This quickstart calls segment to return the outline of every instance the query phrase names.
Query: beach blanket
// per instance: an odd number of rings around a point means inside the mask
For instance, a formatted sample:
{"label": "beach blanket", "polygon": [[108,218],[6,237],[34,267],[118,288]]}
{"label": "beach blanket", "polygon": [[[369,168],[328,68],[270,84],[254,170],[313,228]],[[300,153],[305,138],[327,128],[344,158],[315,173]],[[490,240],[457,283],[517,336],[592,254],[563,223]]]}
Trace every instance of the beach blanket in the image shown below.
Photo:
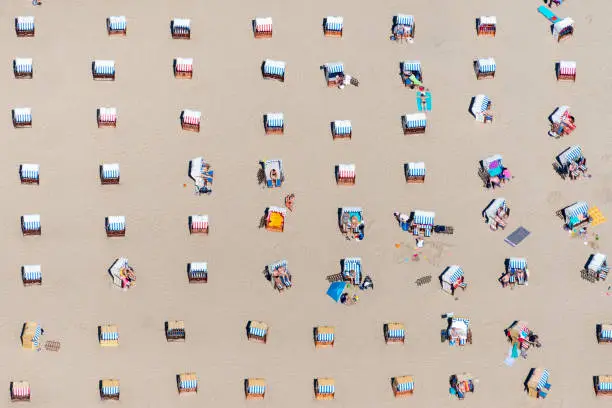
{"label": "beach blanket", "polygon": [[530,231],[527,230],[522,226],[518,228],[507,237],[505,238],[505,242],[512,246],[516,246],[523,241],[526,237],[530,235]]}
{"label": "beach blanket", "polygon": [[546,18],[551,22],[554,24],[560,20],[552,11],[552,10],[547,7],[543,5],[542,5],[538,7],[538,11]]}
{"label": "beach blanket", "polygon": [[[426,99],[425,110],[426,111],[431,111],[432,107],[432,99],[431,92],[425,92]],[[416,102],[418,111],[421,112],[423,111],[423,105],[421,102],[421,93],[417,91],[416,96]]]}

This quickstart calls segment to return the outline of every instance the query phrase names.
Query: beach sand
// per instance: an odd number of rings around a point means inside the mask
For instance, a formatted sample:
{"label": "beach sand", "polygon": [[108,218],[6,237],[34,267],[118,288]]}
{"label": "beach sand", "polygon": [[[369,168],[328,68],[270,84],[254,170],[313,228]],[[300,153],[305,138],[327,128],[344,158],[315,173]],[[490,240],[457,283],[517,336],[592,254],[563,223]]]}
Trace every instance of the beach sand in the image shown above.
{"label": "beach sand", "polygon": [[[595,324],[612,320],[606,283],[590,284],[581,279],[580,270],[593,250],[562,230],[555,211],[582,199],[611,216],[612,142],[603,136],[611,115],[606,102],[612,92],[612,63],[606,52],[612,32],[604,17],[612,7],[604,2],[568,2],[554,12],[576,20],[576,37],[556,45],[546,20],[536,11],[539,2],[412,2],[356,3],[347,1],[204,3],[192,0],[135,2],[49,0],[36,9],[25,0],[0,5],[0,53],[5,58],[1,86],[0,188],[5,196],[0,217],[3,282],[0,289],[1,382],[30,380],[34,407],[67,407],[97,403],[99,379],[119,378],[123,406],[243,406],[243,379],[262,376],[267,382],[266,407],[314,406],[312,380],[317,377],[336,378],[336,404],[355,407],[409,405],[447,407],[458,403],[448,393],[448,376],[468,370],[477,378],[476,392],[465,397],[468,406],[537,406],[522,389],[530,367],[548,367],[552,386],[547,406],[603,406],[593,393],[592,375],[612,374],[610,349],[595,343]],[[433,92],[433,106],[426,135],[403,136],[400,115],[416,112],[414,92],[404,88],[398,75],[400,60],[421,60],[425,83]],[[350,308],[334,304],[326,295],[326,276],[340,272],[340,258],[362,256],[365,273],[374,277],[375,291],[362,294],[360,304]],[[414,254],[412,237],[399,229],[391,213],[416,209],[436,211],[436,223],[455,226],[455,235],[428,238],[420,262],[405,261]],[[509,347],[502,330],[518,319],[527,320],[545,345],[509,367],[503,363]],[[563,181],[551,170],[555,156],[575,142],[584,150],[593,178],[576,182]],[[486,191],[477,175],[478,161],[499,152],[516,178],[501,190]],[[439,342],[443,312],[471,318],[475,344],[461,349]],[[19,340],[21,325],[30,319],[42,323],[49,337],[63,341],[60,353],[22,351]],[[337,209],[343,206],[362,206],[367,223],[365,241],[345,242],[337,228]],[[188,175],[188,160],[202,155],[216,170],[213,195],[196,197]],[[282,205],[284,194],[296,193],[296,211],[288,215],[284,234],[257,228],[266,206]],[[502,289],[497,281],[509,256],[527,257],[531,274],[528,288]],[[547,136],[549,113],[563,103],[571,106],[579,128],[570,136],[557,141]],[[113,288],[106,271],[117,257],[127,256],[138,275],[137,287],[125,293]],[[283,158],[287,179],[282,189],[267,190],[256,184],[259,160]],[[490,232],[480,214],[492,198],[506,197],[512,212],[507,231]],[[287,258],[295,287],[278,295],[261,273],[266,264]],[[346,72],[360,79],[360,88],[327,89],[320,65],[343,60]],[[417,28],[414,45],[389,42],[391,19],[397,13],[414,14]],[[462,265],[469,287],[455,298],[442,292],[436,278],[451,264]],[[468,113],[470,98],[482,92],[492,98],[496,116],[493,125],[477,124]],[[415,375],[416,394],[405,402],[394,401],[389,378],[406,374]],[[90,64],[95,58],[116,60],[117,81],[104,83],[91,80]],[[260,65],[267,58],[287,61],[285,83],[261,80]],[[97,325],[114,322],[120,329],[120,347],[103,350],[97,343]],[[311,331],[318,325],[336,326],[336,347],[315,351]],[[201,381],[199,395],[177,396],[175,374],[194,371]],[[384,345],[382,324],[395,321],[407,324],[407,342],[403,345]],[[495,80],[476,81],[472,67],[474,58],[494,56],[498,67]],[[406,185],[402,166],[408,161],[425,161],[428,177],[424,185]],[[340,163],[356,163],[358,183],[353,187],[336,187],[333,167]],[[560,59],[577,60],[577,83],[556,83],[553,64]],[[284,136],[263,135],[262,114],[284,111],[286,127]],[[271,325],[267,345],[246,341],[245,325],[251,318]],[[15,56],[34,58],[34,80],[13,80],[10,63]],[[20,185],[17,172],[20,163],[40,163],[42,183],[37,187]],[[102,162],[121,163],[121,185],[100,186],[97,169]],[[22,264],[42,264],[43,287],[23,288],[19,272]],[[208,261],[208,285],[188,285],[185,268],[190,261]],[[127,237],[108,240],[104,232],[104,216],[126,215]],[[99,106],[116,106],[119,114],[117,129],[97,129],[94,113]],[[497,38],[475,38],[474,21],[479,15],[497,15]],[[203,112],[200,134],[181,131],[178,116],[185,107]],[[36,15],[36,38],[16,38],[12,18],[19,15]],[[168,27],[173,16],[192,19],[192,40],[171,40]],[[21,237],[19,216],[41,213],[43,233],[41,237]],[[321,24],[326,15],[345,16],[343,39],[323,38]],[[187,343],[165,343],[164,320],[185,320]],[[274,18],[273,39],[253,40],[250,20],[257,16]],[[9,110],[22,105],[33,108],[33,128],[13,130]],[[104,20],[111,15],[128,16],[128,38],[108,38]],[[333,142],[328,124],[335,119],[352,119],[353,140]],[[209,214],[210,236],[189,236],[186,219],[193,214]],[[194,78],[189,81],[172,77],[174,57],[194,57]],[[504,236],[522,224],[532,234],[515,249],[504,243]],[[597,227],[601,253],[609,252],[609,223]],[[417,288],[415,279],[432,274],[432,284]],[[8,391],[0,404],[9,405]]]}

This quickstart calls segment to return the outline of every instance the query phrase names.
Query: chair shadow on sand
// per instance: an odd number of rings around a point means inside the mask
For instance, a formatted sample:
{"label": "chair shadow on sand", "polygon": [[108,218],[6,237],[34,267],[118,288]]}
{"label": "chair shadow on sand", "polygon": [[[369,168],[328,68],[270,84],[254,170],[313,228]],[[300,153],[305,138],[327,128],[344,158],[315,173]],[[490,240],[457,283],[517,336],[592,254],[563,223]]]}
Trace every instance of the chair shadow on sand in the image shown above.
{"label": "chair shadow on sand", "polygon": [[258,185],[265,187],[266,179],[266,177],[265,172],[262,166],[261,165],[257,172],[257,176],[256,174]]}

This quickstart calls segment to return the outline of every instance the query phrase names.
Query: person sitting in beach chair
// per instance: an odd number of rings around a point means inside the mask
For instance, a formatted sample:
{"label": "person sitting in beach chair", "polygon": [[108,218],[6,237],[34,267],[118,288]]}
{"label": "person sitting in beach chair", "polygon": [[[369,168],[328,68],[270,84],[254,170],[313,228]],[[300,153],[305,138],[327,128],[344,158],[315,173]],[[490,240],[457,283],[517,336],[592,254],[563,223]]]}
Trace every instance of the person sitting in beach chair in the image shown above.
{"label": "person sitting in beach chair", "polygon": [[356,295],[351,296],[347,293],[346,292],[341,295],[340,302],[345,305],[350,306],[355,304],[358,303],[359,299],[360,298]]}
{"label": "person sitting in beach chair", "polygon": [[497,225],[497,227],[501,227],[503,230],[506,226],[506,222],[504,221],[507,217],[506,213],[503,208],[501,208],[501,207],[497,209],[496,215],[494,219]]}
{"label": "person sitting in beach chair", "polygon": [[421,75],[417,72],[415,73],[409,70],[403,70],[402,73],[402,79],[405,85],[410,87],[412,90],[416,86],[422,87],[423,84],[420,79]]}
{"label": "person sitting in beach chair", "polygon": [[291,287],[291,277],[288,272],[286,266],[280,266],[275,270],[273,271],[272,276],[274,283],[276,289],[282,292],[285,289]]}
{"label": "person sitting in beach chair", "polygon": [[279,177],[278,171],[277,170],[273,168],[270,172],[269,175],[271,181],[274,186],[278,185]]}
{"label": "person sitting in beach chair", "polygon": [[349,282],[354,285],[357,277],[356,271],[354,270],[349,270],[344,276],[344,280]]}
{"label": "person sitting in beach chair", "polygon": [[357,216],[352,216],[350,220],[350,230],[354,239],[359,241],[363,240],[364,236],[365,226],[364,220],[360,221],[359,220]]}

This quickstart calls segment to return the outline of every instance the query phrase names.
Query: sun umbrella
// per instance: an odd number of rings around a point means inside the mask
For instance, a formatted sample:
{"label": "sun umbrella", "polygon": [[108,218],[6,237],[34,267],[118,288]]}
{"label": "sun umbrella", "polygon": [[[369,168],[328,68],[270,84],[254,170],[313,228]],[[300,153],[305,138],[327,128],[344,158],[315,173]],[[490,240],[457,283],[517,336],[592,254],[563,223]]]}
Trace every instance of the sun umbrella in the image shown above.
{"label": "sun umbrella", "polygon": [[338,302],[339,301],[341,296],[346,288],[347,284],[346,282],[335,282],[331,283],[327,292],[327,295],[331,297],[334,301]]}

